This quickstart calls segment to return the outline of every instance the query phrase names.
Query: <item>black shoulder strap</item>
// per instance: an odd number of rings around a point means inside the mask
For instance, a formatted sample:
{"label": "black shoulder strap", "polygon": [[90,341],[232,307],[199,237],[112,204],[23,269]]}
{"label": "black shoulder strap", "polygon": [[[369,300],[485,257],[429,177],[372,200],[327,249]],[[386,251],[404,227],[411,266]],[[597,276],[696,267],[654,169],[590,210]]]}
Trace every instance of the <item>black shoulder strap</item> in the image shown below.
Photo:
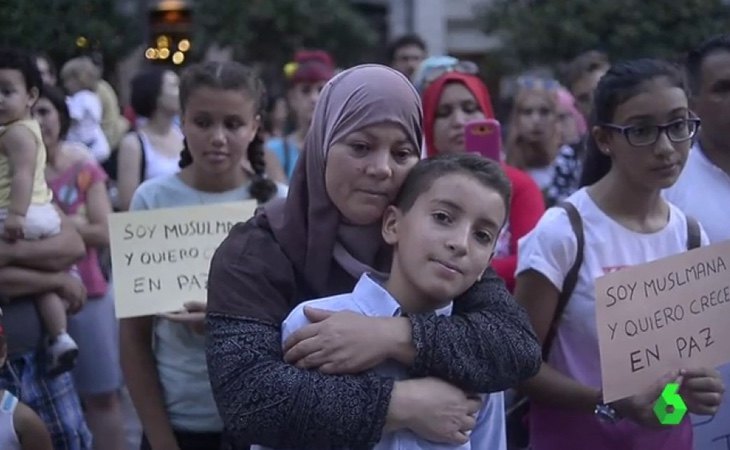
{"label": "black shoulder strap", "polygon": [[687,229],[687,249],[690,250],[697,248],[701,246],[701,233],[699,224],[697,220],[693,217],[686,215]]}
{"label": "black shoulder strap", "polygon": [[577,284],[579,271],[583,261],[585,240],[582,219],[578,211],[573,204],[566,202],[562,202],[555,206],[565,209],[568,216],[571,227],[576,237],[577,244],[576,259],[567,274],[564,280],[563,286],[558,299],[558,303],[542,346],[543,360],[547,360],[553,340],[554,340],[561,317]]}
{"label": "black shoulder strap", "polygon": [[146,169],[146,164],[147,166],[145,147],[142,136],[140,131],[135,131],[140,147],[141,154],[140,169],[140,184],[145,181]]}

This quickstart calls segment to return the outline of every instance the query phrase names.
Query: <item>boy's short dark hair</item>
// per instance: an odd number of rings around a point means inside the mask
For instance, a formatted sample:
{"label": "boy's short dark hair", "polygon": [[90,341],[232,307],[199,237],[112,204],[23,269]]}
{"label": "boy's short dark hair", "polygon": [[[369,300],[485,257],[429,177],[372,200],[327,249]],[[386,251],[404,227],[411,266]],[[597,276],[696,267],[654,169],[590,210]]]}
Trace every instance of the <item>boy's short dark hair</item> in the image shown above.
{"label": "boy's short dark hair", "polygon": [[418,198],[430,188],[436,180],[446,175],[458,173],[470,176],[477,180],[484,186],[494,190],[503,198],[505,209],[505,217],[508,217],[512,193],[511,182],[498,163],[494,161],[475,154],[461,153],[457,154],[443,154],[419,161],[407,176],[394,203],[401,211],[406,212],[411,208]]}
{"label": "boy's short dark hair", "polygon": [[411,46],[417,46],[426,53],[426,45],[424,40],[419,36],[415,34],[406,34],[396,39],[389,44],[387,49],[387,53],[388,63],[391,63],[394,59],[396,52],[400,49],[404,47]]}
{"label": "boy's short dark hair", "polygon": [[38,69],[33,55],[29,52],[21,50],[9,48],[0,48],[0,69],[11,69],[20,71],[23,76],[26,88],[29,92],[32,88],[36,88],[40,92],[42,85],[41,75]]}

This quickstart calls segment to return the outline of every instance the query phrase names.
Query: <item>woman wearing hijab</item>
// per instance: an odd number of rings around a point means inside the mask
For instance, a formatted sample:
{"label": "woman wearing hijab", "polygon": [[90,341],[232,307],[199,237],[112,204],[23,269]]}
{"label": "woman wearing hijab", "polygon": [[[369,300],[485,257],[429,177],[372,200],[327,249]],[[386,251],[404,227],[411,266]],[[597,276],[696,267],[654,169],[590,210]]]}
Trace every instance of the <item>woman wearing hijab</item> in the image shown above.
{"label": "woman wearing hijab", "polygon": [[[437,317],[431,314],[389,318],[368,318],[354,314],[307,310],[311,324],[294,334],[281,350],[281,322],[297,304],[307,299],[349,292],[363,272],[388,272],[389,250],[379,235],[383,211],[397,193],[407,173],[418,160],[421,137],[420,97],[407,79],[395,70],[377,65],[364,65],[342,72],[324,86],[290,186],[288,199],[266,205],[254,218],[235,227],[217,251],[211,263],[208,294],[208,363],[213,391],[231,441],[243,448],[252,443],[274,448],[372,448],[384,431],[408,429],[429,440],[451,444],[461,444],[463,433],[474,426],[473,414],[480,405],[464,392],[500,391],[534,374],[539,367],[540,350],[523,310],[519,309],[492,271],[454,304],[454,317]],[[417,379],[395,382],[368,371],[388,358],[406,364]]]}
{"label": "woman wearing hijab", "polygon": [[[441,153],[459,153],[465,151],[464,134],[465,125],[470,121],[493,117],[492,107],[488,90],[482,81],[474,74],[454,70],[447,71],[425,87],[423,94],[423,103],[426,153],[429,157]],[[503,168],[511,182],[513,190],[508,221],[503,229],[496,246],[492,266],[496,272],[505,282],[511,292],[514,288],[514,276],[517,260],[517,241],[535,227],[545,209],[542,193],[533,180],[525,173],[504,163]]]}

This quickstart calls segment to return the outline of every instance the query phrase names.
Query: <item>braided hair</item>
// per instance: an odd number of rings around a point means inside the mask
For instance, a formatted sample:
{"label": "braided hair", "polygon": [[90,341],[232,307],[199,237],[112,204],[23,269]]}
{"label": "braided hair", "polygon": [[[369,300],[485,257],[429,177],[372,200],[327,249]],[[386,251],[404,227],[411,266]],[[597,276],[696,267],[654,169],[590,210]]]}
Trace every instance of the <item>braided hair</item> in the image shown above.
{"label": "braided hair", "polygon": [[[181,111],[185,110],[190,94],[200,87],[208,87],[216,89],[231,90],[242,89],[249,93],[256,101],[256,113],[260,116],[264,115],[266,103],[266,91],[263,83],[251,68],[237,62],[208,62],[191,66],[184,71],[181,77],[180,92]],[[273,197],[277,191],[276,183],[266,177],[265,171],[266,167],[261,126],[247,148],[247,156],[250,164],[254,171],[249,189],[250,196],[260,203],[264,203]],[[180,168],[184,168],[192,164],[193,158],[185,138],[184,140],[179,162]]]}

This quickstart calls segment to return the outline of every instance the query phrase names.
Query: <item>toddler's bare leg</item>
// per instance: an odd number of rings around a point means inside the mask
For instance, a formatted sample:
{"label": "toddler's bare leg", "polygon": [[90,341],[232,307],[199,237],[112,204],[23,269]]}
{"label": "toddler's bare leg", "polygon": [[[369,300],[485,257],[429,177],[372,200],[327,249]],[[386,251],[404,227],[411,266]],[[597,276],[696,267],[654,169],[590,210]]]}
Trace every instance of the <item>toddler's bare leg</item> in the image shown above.
{"label": "toddler's bare leg", "polygon": [[47,344],[47,354],[46,373],[50,376],[54,376],[67,371],[74,367],[78,353],[78,347],[74,340],[67,332],[66,302],[59,296],[52,292],[41,295],[37,301],[38,310],[49,337]]}
{"label": "toddler's bare leg", "polygon": [[66,332],[67,325],[66,306],[65,302],[54,291],[41,295],[37,300],[38,309],[44,325],[49,335],[54,338]]}

